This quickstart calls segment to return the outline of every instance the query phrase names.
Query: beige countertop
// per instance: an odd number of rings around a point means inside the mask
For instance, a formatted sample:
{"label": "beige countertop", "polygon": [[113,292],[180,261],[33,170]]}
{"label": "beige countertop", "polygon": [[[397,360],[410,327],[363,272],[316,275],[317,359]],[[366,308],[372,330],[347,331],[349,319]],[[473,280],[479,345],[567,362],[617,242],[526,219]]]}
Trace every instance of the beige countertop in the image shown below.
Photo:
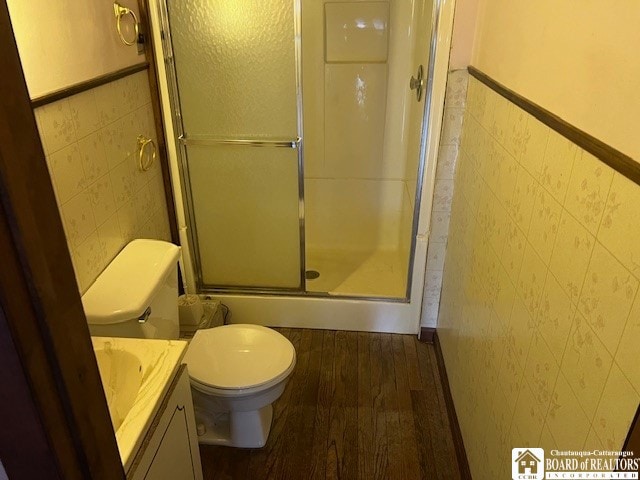
{"label": "beige countertop", "polygon": [[171,381],[181,362],[188,345],[185,341],[169,340],[92,337],[92,341],[104,387],[121,458],[125,471],[129,468],[159,407]]}

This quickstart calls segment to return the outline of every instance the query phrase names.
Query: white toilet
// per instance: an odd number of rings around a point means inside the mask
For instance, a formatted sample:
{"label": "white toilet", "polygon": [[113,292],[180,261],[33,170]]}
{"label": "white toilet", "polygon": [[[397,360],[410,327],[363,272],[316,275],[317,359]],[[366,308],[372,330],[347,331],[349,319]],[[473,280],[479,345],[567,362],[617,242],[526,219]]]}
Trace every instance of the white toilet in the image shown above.
{"label": "white toilet", "polygon": [[273,330],[257,325],[229,325],[197,331],[184,358],[189,370],[200,443],[252,448],[265,446],[272,420],[272,403],[281,396],[295,365],[295,349],[289,340]]}
{"label": "white toilet", "polygon": [[[184,359],[189,372],[200,443],[258,449],[266,444],[272,420],[272,404],[282,393],[296,362],[295,350],[290,341],[274,330],[256,325],[235,324],[197,331],[190,344]],[[177,267],[180,248],[172,244],[156,240],[134,240],[123,249],[82,297],[83,304],[91,335],[98,336],[177,339],[179,332],[178,309]]]}

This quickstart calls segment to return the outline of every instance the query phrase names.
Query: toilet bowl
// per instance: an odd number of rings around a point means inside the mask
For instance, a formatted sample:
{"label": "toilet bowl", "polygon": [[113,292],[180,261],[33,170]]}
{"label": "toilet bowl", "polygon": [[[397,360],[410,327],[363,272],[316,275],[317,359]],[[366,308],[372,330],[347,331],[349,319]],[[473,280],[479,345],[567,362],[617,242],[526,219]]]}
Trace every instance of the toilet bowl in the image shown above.
{"label": "toilet bowl", "polygon": [[[272,420],[272,403],[280,397],[295,366],[296,359],[295,350],[291,342],[278,332],[262,326],[246,324],[234,324],[197,331],[190,343],[184,358],[189,374],[199,439],[199,443],[247,448],[258,448],[264,446],[268,437]],[[156,240],[134,240],[120,252],[82,297],[83,304],[91,334],[95,336],[177,339],[179,332],[178,309],[177,267],[180,248],[172,244]]]}
{"label": "toilet bowl", "polygon": [[184,358],[190,375],[199,439],[200,443],[251,448],[258,448],[264,446],[268,437],[272,416],[272,404],[283,392],[288,378],[294,369],[296,359],[294,347],[285,337],[271,329],[256,325],[235,324],[197,331]]}

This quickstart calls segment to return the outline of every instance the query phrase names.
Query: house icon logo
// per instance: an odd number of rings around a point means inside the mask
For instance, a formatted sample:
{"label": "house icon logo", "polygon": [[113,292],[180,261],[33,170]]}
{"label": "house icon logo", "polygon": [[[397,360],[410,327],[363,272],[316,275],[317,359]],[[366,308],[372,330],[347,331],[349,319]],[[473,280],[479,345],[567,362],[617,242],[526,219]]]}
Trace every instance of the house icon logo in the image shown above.
{"label": "house icon logo", "polygon": [[540,448],[514,448],[512,451],[512,476],[513,480],[544,480],[544,450]]}

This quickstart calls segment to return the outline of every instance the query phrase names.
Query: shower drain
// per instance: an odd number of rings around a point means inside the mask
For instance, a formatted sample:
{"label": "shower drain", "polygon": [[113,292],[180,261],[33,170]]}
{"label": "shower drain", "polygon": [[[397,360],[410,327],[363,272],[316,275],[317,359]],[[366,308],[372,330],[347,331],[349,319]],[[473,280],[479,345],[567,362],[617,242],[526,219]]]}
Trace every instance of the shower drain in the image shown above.
{"label": "shower drain", "polygon": [[320,276],[320,273],[318,271],[314,270],[307,270],[305,273],[305,277],[307,280],[311,280],[316,279]]}

